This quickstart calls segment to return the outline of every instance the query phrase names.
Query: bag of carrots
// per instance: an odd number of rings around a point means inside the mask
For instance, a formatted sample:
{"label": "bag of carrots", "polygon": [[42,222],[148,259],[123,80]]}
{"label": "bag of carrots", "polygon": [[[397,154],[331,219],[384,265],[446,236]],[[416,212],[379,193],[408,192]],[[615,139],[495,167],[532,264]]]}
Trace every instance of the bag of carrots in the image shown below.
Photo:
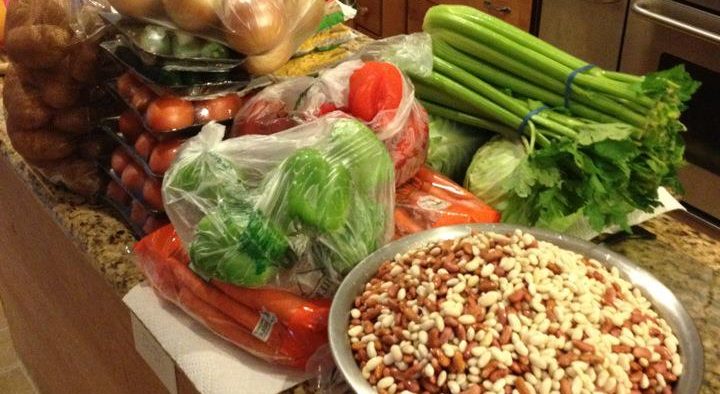
{"label": "bag of carrots", "polygon": [[327,323],[331,299],[307,299],[286,291],[269,288],[253,289],[239,287],[215,280],[206,281],[189,268],[190,260],[173,226],[167,224],[144,238],[134,246],[137,263],[159,296],[177,305],[214,332],[244,350],[271,363],[301,369],[309,369],[314,365],[311,360],[327,342]]}
{"label": "bag of carrots", "polygon": [[500,213],[449,179],[424,165],[413,179],[396,189],[396,207],[394,212],[395,224],[395,239],[432,228],[450,225],[476,223],[494,223],[500,221]]}

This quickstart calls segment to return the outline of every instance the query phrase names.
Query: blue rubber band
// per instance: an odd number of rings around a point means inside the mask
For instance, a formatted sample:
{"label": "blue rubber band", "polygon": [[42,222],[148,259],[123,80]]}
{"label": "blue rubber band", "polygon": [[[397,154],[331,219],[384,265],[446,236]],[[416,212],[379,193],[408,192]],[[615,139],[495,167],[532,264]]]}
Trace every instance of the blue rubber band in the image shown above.
{"label": "blue rubber band", "polygon": [[572,91],[572,85],[574,81],[578,74],[589,70],[596,66],[592,64],[588,64],[583,66],[572,71],[568,76],[565,82],[565,86],[564,105],[565,108],[569,108]]}
{"label": "blue rubber band", "polygon": [[521,135],[525,128],[528,124],[532,117],[549,108],[548,106],[543,105],[527,113],[523,119],[517,130],[517,131]]}

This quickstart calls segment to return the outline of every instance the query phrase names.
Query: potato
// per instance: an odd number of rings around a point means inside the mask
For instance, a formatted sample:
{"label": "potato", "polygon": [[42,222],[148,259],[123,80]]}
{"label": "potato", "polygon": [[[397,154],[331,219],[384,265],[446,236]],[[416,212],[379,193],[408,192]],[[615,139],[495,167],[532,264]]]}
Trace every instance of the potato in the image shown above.
{"label": "potato", "polygon": [[96,195],[102,188],[104,181],[103,177],[98,167],[92,161],[73,156],[65,159],[48,162],[38,163],[37,166],[46,178],[52,182],[58,184],[62,184],[75,193],[88,197]]}
{"label": "potato", "polygon": [[79,85],[67,72],[59,72],[54,77],[47,80],[42,84],[41,91],[42,100],[51,107],[58,109],[64,109],[73,106],[78,100],[80,94]]}
{"label": "potato", "polygon": [[76,146],[73,140],[70,136],[51,132],[45,129],[26,130],[16,127],[10,122],[8,125],[8,134],[13,147],[22,157],[29,161],[36,161],[55,160],[67,157],[75,151]]}
{"label": "potato", "polygon": [[65,3],[59,0],[13,0],[8,5],[6,17],[6,31],[22,26],[37,24],[47,24],[65,27],[68,27],[68,14],[63,6]]}
{"label": "potato", "polygon": [[79,82],[86,83],[91,83],[95,81],[97,76],[98,56],[97,48],[94,44],[85,42],[77,46],[72,55],[73,61],[70,65],[70,74],[73,79]]}
{"label": "potato", "polygon": [[49,122],[52,116],[52,110],[44,104],[41,98],[40,92],[28,85],[23,84],[18,77],[13,67],[9,67],[6,75],[3,93],[3,99],[5,107],[8,113],[8,119],[17,124],[22,125],[23,128],[34,129],[45,127]]}
{"label": "potato", "polygon": [[13,64],[12,67],[17,76],[24,85],[39,89],[39,88],[43,86],[44,82],[51,78],[52,73],[52,69],[47,70],[33,69],[28,68],[23,66],[19,64]]}
{"label": "potato", "polygon": [[44,69],[51,68],[58,64],[67,54],[73,38],[71,32],[67,29],[54,25],[43,24],[41,25],[31,25],[18,27],[8,31],[6,38],[5,48],[11,61],[33,69]]}
{"label": "potato", "polygon": [[98,160],[104,157],[108,157],[115,145],[115,141],[108,135],[104,133],[97,133],[95,134],[91,134],[79,142],[77,151],[80,157],[90,160]]}
{"label": "potato", "polygon": [[52,120],[50,130],[63,134],[78,135],[86,134],[92,131],[93,125],[91,117],[91,111],[89,107],[84,106],[82,107],[76,107],[60,111],[56,113]]}

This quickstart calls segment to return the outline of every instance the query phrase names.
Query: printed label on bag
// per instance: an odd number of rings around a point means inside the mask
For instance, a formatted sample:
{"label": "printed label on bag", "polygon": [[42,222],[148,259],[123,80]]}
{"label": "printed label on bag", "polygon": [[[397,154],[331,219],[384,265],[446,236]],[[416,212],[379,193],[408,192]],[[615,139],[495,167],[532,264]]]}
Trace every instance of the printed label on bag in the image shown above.
{"label": "printed label on bag", "polygon": [[427,210],[444,210],[450,206],[451,204],[444,200],[437,198],[433,196],[423,196],[418,199],[417,205],[421,208]]}
{"label": "printed label on bag", "polygon": [[260,319],[257,324],[252,333],[252,335],[266,343],[272,331],[273,327],[277,321],[276,315],[270,312],[262,311],[260,314]]}

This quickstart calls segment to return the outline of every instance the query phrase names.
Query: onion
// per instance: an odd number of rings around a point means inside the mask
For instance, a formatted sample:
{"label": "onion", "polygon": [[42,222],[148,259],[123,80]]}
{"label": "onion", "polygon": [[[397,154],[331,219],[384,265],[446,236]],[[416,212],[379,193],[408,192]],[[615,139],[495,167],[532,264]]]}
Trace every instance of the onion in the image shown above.
{"label": "onion", "polygon": [[111,5],[120,13],[124,15],[140,18],[161,14],[163,9],[161,0],[108,0]]}
{"label": "onion", "polygon": [[239,52],[249,55],[257,55],[278,47],[288,34],[288,22],[286,14],[285,3],[279,0],[224,0],[222,12],[223,21],[228,30],[226,38],[231,47]]}
{"label": "onion", "polygon": [[166,13],[174,23],[178,25],[181,29],[189,31],[202,31],[214,25],[218,22],[218,17],[216,11],[217,0],[162,0]]}
{"label": "onion", "polygon": [[295,48],[291,40],[287,39],[281,42],[278,46],[260,55],[248,56],[243,64],[245,68],[250,74],[257,75],[263,75],[271,73],[281,67],[292,57]]}

